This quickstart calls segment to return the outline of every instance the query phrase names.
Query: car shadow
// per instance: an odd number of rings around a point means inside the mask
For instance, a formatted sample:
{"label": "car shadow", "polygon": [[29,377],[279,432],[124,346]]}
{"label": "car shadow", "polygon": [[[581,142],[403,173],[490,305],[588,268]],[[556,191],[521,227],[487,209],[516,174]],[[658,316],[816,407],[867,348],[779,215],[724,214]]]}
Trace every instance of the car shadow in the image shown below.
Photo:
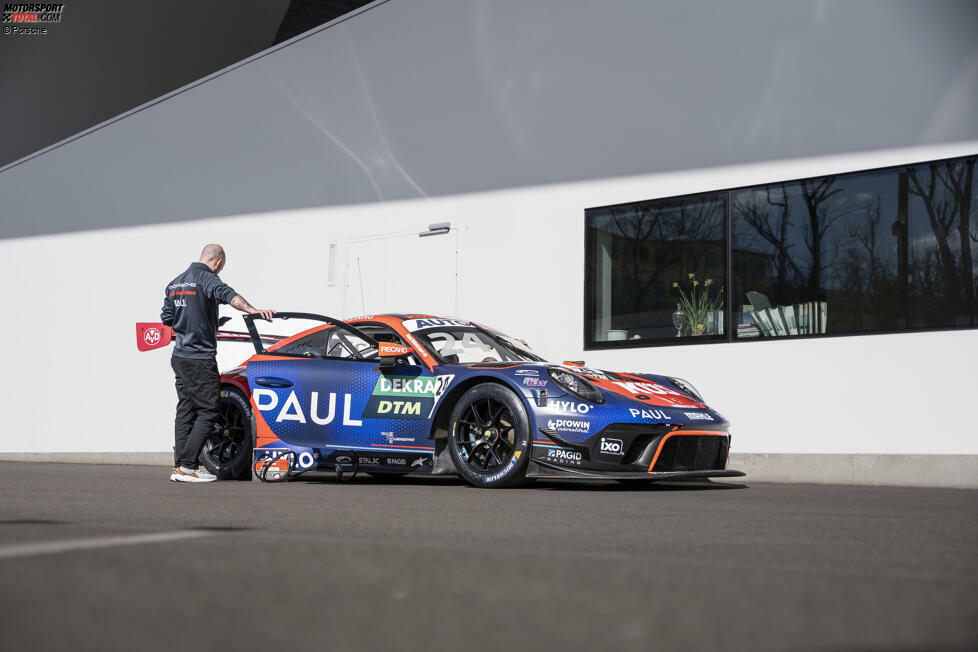
{"label": "car shadow", "polygon": [[[640,481],[633,483],[621,483],[613,480],[545,479],[538,479],[519,489],[538,490],[571,491],[637,492],[654,491],[662,492],[675,491],[709,491],[739,489],[747,489],[748,485],[729,482],[718,482],[707,479]],[[459,476],[449,475],[418,475],[398,476],[368,475],[364,473],[346,474],[339,481],[333,472],[309,472],[288,480],[289,483],[318,484],[339,484],[410,486],[438,486],[455,487],[460,486],[473,489],[482,489],[470,485]]]}
{"label": "car shadow", "polygon": [[630,492],[710,491],[717,491],[749,488],[749,485],[729,482],[718,482],[707,479],[698,479],[694,480],[679,480],[641,481],[633,483],[622,483],[615,481],[545,480],[537,480],[528,488],[546,489],[556,491],[585,491]]}

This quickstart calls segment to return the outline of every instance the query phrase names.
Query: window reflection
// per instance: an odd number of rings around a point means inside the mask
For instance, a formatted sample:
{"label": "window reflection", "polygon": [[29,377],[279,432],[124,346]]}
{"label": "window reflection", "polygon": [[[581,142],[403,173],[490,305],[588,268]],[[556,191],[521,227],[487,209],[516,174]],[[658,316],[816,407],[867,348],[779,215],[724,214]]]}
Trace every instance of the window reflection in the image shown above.
{"label": "window reflection", "polygon": [[732,193],[734,291],[737,337],[785,336],[876,331],[923,327],[975,325],[975,270],[971,250],[976,232],[974,210],[971,204],[974,174],[974,159],[878,172],[829,177],[737,191]]}
{"label": "window reflection", "polygon": [[[978,204],[975,200],[976,156],[876,171],[830,176],[715,193],[593,209],[586,211],[586,339],[589,344],[632,340],[660,342],[677,338],[734,339],[890,331],[908,329],[978,326]],[[731,258],[732,279],[723,278],[727,251]],[[731,315],[725,315],[725,290],[730,290]],[[726,242],[728,204],[732,239]],[[735,327],[733,334],[723,333],[728,319]]]}
{"label": "window reflection", "polygon": [[674,200],[663,200],[588,210],[588,266],[590,333],[594,341],[615,341],[720,335],[723,331],[723,308],[720,298],[723,289],[724,243],[726,203],[724,193]]}

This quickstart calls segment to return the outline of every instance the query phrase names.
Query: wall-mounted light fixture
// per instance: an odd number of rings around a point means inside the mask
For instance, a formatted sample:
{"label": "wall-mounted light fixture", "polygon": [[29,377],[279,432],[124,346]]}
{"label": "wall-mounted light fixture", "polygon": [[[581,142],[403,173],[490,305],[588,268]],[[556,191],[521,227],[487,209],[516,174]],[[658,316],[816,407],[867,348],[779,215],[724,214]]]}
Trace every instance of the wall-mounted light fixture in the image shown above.
{"label": "wall-mounted light fixture", "polygon": [[450,222],[441,222],[441,223],[428,224],[428,230],[418,233],[418,237],[427,237],[437,235],[446,234],[450,232],[451,224]]}

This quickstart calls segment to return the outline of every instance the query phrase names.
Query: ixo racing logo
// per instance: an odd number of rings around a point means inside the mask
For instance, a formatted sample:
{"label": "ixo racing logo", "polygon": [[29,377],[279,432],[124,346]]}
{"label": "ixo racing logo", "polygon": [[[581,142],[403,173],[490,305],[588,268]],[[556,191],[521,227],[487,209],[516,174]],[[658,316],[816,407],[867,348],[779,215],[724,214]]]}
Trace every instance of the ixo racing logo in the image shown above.
{"label": "ixo racing logo", "polygon": [[600,452],[603,454],[618,456],[622,456],[624,453],[622,440],[602,437],[600,441]]}
{"label": "ixo racing logo", "polygon": [[3,24],[3,33],[21,35],[43,35],[47,33],[47,28],[40,25],[55,23],[60,23],[64,7],[64,3],[5,3],[0,20]]}

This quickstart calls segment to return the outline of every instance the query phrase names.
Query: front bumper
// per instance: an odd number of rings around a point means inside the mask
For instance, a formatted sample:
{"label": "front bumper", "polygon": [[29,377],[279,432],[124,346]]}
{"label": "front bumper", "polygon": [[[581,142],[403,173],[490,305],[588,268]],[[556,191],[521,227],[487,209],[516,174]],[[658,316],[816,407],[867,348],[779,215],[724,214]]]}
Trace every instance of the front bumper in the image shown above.
{"label": "front bumper", "polygon": [[742,472],[726,469],[730,437],[725,428],[706,429],[667,425],[616,423],[608,426],[595,435],[582,442],[569,442],[552,430],[542,429],[534,439],[528,477],[556,477],[634,479],[661,479],[687,477],[730,477],[743,476]]}

